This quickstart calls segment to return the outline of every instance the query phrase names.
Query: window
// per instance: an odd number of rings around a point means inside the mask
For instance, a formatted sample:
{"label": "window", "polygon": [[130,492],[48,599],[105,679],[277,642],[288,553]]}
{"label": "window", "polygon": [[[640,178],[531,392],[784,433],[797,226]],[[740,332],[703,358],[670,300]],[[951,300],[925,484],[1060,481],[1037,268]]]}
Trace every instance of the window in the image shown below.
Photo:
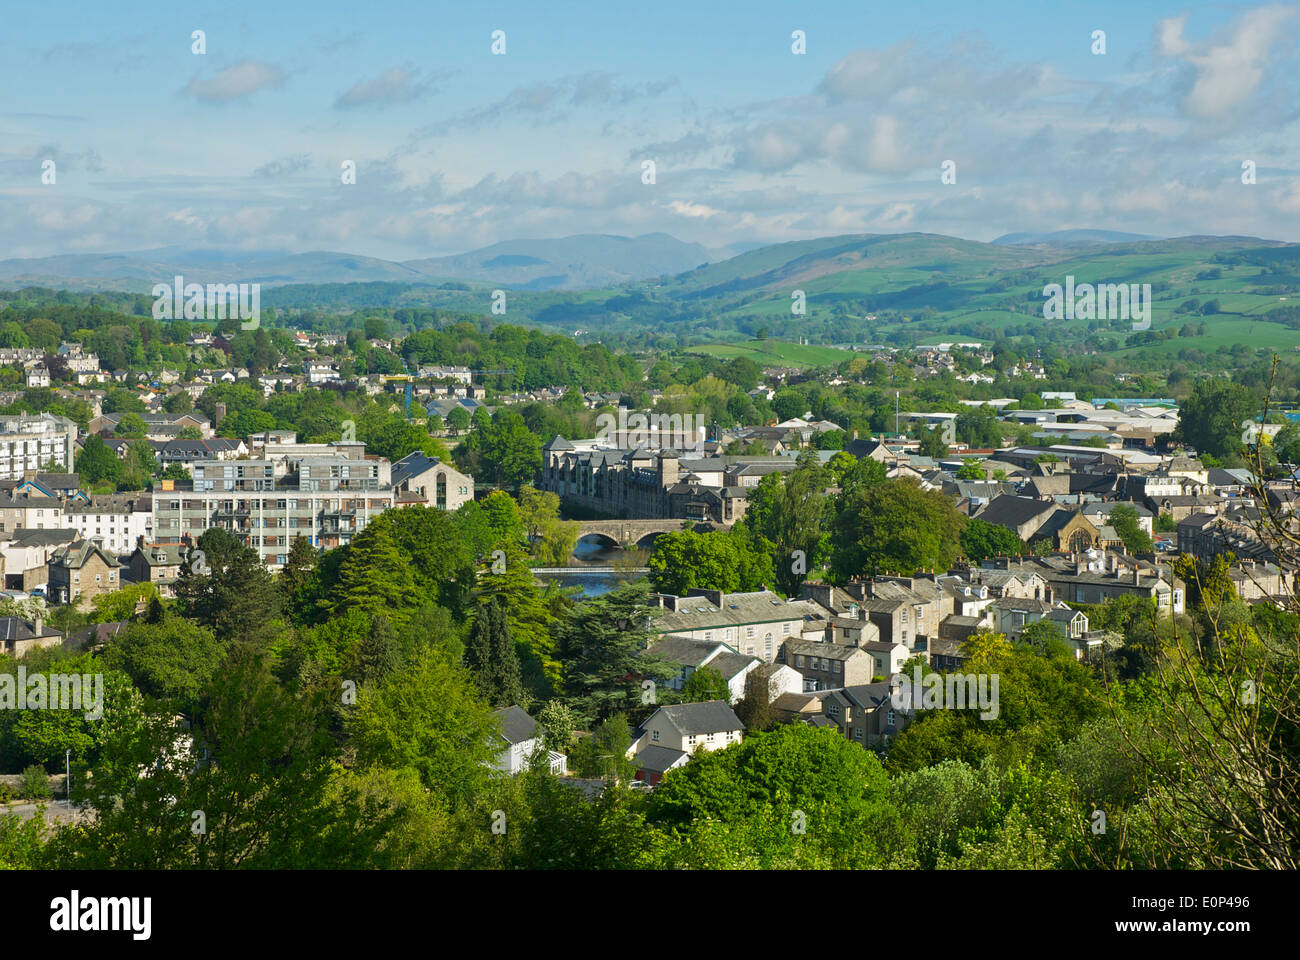
{"label": "window", "polygon": [[659,742],[660,738],[660,731],[654,730],[652,733],[652,740],[655,742]]}
{"label": "window", "polygon": [[858,740],[862,740],[862,728],[858,727],[853,728],[853,733],[854,739]]}
{"label": "window", "polygon": [[791,627],[789,623],[785,623],[783,626],[783,635],[789,635]]}
{"label": "window", "polygon": [[755,637],[755,629],[752,625],[746,628],[746,637],[751,638]]}
{"label": "window", "polygon": [[893,710],[889,710],[887,716],[887,726],[891,727],[895,726],[895,714]]}
{"label": "window", "polygon": [[802,655],[796,655],[795,660],[795,667],[803,667],[804,663],[803,662],[804,659]]}
{"label": "window", "polygon": [[833,661],[833,672],[837,674],[841,673],[841,663],[838,661]]}

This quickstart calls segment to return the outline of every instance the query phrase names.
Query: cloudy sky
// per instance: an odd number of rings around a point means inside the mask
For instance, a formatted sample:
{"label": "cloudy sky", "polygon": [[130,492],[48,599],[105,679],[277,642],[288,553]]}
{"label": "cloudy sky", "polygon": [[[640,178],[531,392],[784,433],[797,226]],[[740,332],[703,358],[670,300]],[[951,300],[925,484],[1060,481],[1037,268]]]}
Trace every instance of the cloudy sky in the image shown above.
{"label": "cloudy sky", "polygon": [[[780,2],[717,0],[493,3],[389,2],[54,3],[8,7],[0,49],[0,257],[144,250],[168,245],[255,250],[336,250],[399,259],[451,254],[510,238],[662,232],[710,246],[854,233],[934,232],[987,240],[1007,232],[1099,228],[1163,235],[1236,234],[1300,241],[1300,73],[1296,47],[1300,5],[1131,2]],[[340,182],[344,161],[356,163],[356,184]],[[1257,183],[1242,184],[1242,162],[1254,162]],[[955,163],[956,184],[941,183],[941,167]],[[195,30],[205,31],[206,54],[193,53]],[[795,30],[804,31],[806,54],[792,52]],[[55,184],[41,183],[46,160],[54,160]],[[655,162],[655,183],[642,183],[645,160]],[[505,54],[491,52],[497,29],[505,33]],[[1105,31],[1105,54],[1093,53],[1097,30]]]}

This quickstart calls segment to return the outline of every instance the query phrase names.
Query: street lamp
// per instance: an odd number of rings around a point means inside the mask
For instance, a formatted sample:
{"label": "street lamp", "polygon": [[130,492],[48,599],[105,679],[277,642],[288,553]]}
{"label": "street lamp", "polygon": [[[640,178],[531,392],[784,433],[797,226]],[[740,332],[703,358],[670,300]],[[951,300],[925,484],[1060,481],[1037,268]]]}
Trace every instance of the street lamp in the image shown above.
{"label": "street lamp", "polygon": [[70,747],[65,752],[65,801],[70,811],[71,809],[71,789],[70,766]]}

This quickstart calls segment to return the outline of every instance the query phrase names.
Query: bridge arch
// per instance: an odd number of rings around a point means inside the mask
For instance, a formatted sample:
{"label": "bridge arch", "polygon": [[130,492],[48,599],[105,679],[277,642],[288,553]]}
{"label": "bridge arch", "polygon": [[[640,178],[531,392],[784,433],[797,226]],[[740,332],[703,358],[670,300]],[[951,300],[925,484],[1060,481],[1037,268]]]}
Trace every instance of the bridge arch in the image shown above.
{"label": "bridge arch", "polygon": [[618,547],[620,545],[617,539],[607,533],[601,532],[590,532],[585,534],[580,535],[575,544],[575,549],[578,544],[585,543],[597,544],[607,547]]}
{"label": "bridge arch", "polygon": [[[690,521],[678,519],[623,519],[619,520],[597,520],[579,521],[578,541],[592,542],[591,538],[597,538],[608,545],[646,549],[652,548],[654,539],[664,534],[683,530]],[[692,527],[702,533],[715,529],[715,525],[707,522],[698,522]]]}

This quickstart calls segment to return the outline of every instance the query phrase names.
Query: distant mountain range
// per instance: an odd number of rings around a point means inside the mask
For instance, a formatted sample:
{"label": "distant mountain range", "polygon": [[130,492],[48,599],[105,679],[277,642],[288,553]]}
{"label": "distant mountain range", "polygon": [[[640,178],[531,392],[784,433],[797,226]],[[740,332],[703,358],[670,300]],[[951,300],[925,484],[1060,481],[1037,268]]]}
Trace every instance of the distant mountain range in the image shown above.
{"label": "distant mountain range", "polygon": [[[567,334],[669,348],[773,338],[816,344],[921,342],[922,338],[964,338],[990,342],[1001,336],[1028,336],[1065,342],[1103,335],[1114,337],[1107,350],[1130,349],[1127,338],[1161,336],[1161,349],[1223,350],[1241,342],[1289,350],[1300,345],[1300,244],[1235,236],[1195,236],[1155,239],[1108,231],[1011,234],[991,243],[924,233],[846,235],[759,246],[748,250],[712,250],[659,233],[635,238],[594,235],[506,242],[457,256],[398,262],[338,253],[243,253],[172,248],[112,255],[78,255],[0,262],[0,285],[143,292],[179,273],[191,282],[262,282],[262,304],[292,317],[297,311],[338,312],[388,307],[487,316],[495,287],[511,287],[509,322],[542,325]],[[1151,329],[1138,334],[1124,316],[1047,322],[1043,312],[1043,289],[1073,276],[1084,283],[1152,284]],[[1162,336],[1171,324],[1179,329],[1173,340]]]}
{"label": "distant mountain range", "polygon": [[714,250],[660,233],[631,238],[611,235],[580,235],[561,238],[510,240],[464,254],[399,262],[335,252],[286,253],[197,250],[174,247],[117,254],[81,254],[0,261],[0,282],[8,287],[29,285],[143,291],[180,273],[190,282],[255,282],[267,286],[360,282],[432,283],[453,280],[474,281],[527,290],[577,290],[611,286],[689,271],[706,263],[725,260],[758,243]]}
{"label": "distant mountain range", "polygon": [[991,242],[998,245],[1023,246],[1039,246],[1059,248],[1073,248],[1107,244],[1158,240],[1163,238],[1154,236],[1103,230],[1083,229],[1075,229],[1044,233],[1010,233],[997,238]]}

